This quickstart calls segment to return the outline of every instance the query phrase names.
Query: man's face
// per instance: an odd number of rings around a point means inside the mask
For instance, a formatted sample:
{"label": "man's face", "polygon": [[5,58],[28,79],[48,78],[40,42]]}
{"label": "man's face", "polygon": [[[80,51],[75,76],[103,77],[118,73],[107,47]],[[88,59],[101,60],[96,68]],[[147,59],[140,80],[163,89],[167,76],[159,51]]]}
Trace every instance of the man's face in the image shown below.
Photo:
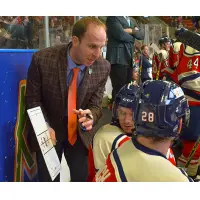
{"label": "man's face", "polygon": [[137,70],[133,70],[132,75],[132,79],[134,80],[138,80],[139,76],[139,74]]}
{"label": "man's face", "polygon": [[164,45],[164,49],[165,47],[166,51],[169,51],[170,49],[170,44],[171,46],[170,42],[166,42]]}
{"label": "man's face", "polygon": [[119,106],[117,111],[118,115],[119,123],[122,129],[125,133],[132,133],[134,128],[133,113],[133,111],[131,109]]}
{"label": "man's face", "polygon": [[143,54],[146,55],[148,55],[148,47],[146,45],[143,50]]}
{"label": "man's face", "polygon": [[106,38],[106,33],[104,28],[103,27],[92,24],[90,24],[86,32],[80,41],[76,36],[73,36],[72,39],[73,46],[75,50],[75,55],[77,64],[82,64],[86,66],[87,67],[91,66],[95,61],[101,54],[101,48],[105,46]]}

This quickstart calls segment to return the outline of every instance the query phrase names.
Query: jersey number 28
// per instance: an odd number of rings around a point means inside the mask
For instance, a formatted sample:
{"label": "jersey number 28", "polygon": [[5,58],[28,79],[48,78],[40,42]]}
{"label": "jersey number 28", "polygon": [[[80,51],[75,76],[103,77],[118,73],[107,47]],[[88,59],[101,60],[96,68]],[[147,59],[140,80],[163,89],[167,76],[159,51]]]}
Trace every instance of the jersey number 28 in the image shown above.
{"label": "jersey number 28", "polygon": [[142,121],[149,122],[154,122],[154,113],[152,112],[146,113],[148,112],[143,111],[142,114]]}

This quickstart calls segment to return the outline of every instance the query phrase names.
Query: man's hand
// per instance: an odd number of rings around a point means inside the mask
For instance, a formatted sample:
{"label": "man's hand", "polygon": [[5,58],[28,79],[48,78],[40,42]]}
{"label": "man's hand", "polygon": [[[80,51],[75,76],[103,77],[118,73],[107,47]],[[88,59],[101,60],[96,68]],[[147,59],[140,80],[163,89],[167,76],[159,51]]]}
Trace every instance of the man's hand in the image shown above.
{"label": "man's hand", "polygon": [[134,27],[134,31],[139,31],[139,28],[138,27]]}
{"label": "man's hand", "polygon": [[138,27],[134,27],[133,29],[129,28],[124,29],[124,31],[130,34],[133,34],[137,31],[139,31]]}
{"label": "man's hand", "polygon": [[78,121],[82,127],[83,126],[87,131],[90,131],[92,129],[93,121],[93,117],[91,111],[88,109],[84,110],[80,109],[79,110],[73,109],[74,114],[77,114],[79,119]]}
{"label": "man's hand", "polygon": [[50,126],[48,129],[51,140],[54,146],[56,145],[56,140],[57,142],[55,132]]}
{"label": "man's hand", "polygon": [[130,34],[132,34],[132,30],[133,31],[131,28],[128,28],[124,29],[124,31]]}

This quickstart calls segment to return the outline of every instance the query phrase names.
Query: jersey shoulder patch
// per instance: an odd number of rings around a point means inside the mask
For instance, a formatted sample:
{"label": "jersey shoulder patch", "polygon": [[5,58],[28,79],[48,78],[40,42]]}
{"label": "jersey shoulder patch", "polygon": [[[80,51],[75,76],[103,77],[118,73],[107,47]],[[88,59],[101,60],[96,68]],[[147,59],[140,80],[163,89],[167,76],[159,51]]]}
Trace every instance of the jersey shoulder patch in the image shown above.
{"label": "jersey shoulder patch", "polygon": [[168,58],[169,54],[168,51],[161,49],[163,50],[160,50],[161,55],[162,53],[162,59],[164,59],[164,60]]}
{"label": "jersey shoulder patch", "polygon": [[193,48],[189,46],[186,46],[185,51],[186,54],[190,54],[191,55],[196,54],[200,51],[198,51]]}
{"label": "jersey shoulder patch", "polygon": [[173,51],[176,53],[180,51],[180,48],[182,43],[180,42],[175,42],[173,45]]}

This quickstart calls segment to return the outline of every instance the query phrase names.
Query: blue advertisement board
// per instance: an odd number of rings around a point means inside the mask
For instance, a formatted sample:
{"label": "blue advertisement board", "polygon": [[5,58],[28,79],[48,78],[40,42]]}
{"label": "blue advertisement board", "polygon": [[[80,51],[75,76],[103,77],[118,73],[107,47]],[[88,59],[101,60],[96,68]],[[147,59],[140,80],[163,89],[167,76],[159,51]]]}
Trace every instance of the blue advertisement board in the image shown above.
{"label": "blue advertisement board", "polygon": [[30,64],[33,53],[37,50],[23,50],[5,49],[7,50],[0,49],[0,67],[1,71],[0,76],[0,181],[10,181],[8,182],[17,181],[37,181],[37,171],[36,164],[34,159],[34,155],[31,154],[28,148],[26,141],[26,119],[24,103],[24,97],[26,86],[26,80],[28,68]]}

